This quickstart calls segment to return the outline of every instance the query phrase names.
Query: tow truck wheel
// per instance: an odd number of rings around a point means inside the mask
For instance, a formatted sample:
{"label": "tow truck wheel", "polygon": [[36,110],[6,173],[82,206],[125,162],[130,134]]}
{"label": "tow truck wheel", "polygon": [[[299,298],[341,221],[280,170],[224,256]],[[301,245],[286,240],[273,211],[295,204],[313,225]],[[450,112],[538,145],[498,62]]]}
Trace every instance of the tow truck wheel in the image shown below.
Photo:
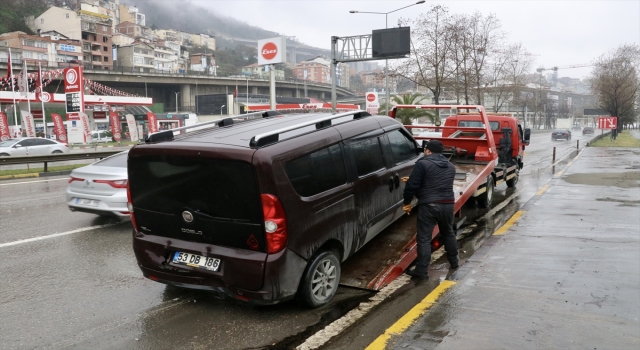
{"label": "tow truck wheel", "polygon": [[329,302],[336,293],[340,278],[341,270],[340,263],[334,252],[329,250],[322,252],[314,257],[308,266],[303,276],[303,279],[298,292],[298,296],[303,303],[310,307],[315,308],[323,305]]}
{"label": "tow truck wheel", "polygon": [[491,204],[493,196],[494,188],[494,183],[493,178],[490,174],[487,179],[486,186],[486,190],[484,193],[477,197],[477,199],[478,205],[482,208],[489,208]]}

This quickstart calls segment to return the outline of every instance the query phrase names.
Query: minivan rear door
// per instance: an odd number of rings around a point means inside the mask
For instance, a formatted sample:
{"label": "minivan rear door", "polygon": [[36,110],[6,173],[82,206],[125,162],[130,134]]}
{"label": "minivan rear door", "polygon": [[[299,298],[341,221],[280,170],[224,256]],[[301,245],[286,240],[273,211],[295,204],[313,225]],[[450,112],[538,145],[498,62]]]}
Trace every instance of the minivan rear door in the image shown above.
{"label": "minivan rear door", "polygon": [[405,184],[399,179],[410,176],[416,161],[421,155],[416,152],[417,145],[404,129],[394,129],[386,132],[386,140],[387,147],[385,147],[390,175],[389,179],[393,180],[393,188],[390,192],[390,208],[393,214],[390,219],[393,222],[404,214],[402,208],[404,199],[403,195]]}
{"label": "minivan rear door", "polygon": [[250,250],[265,251],[265,239],[262,227],[262,212],[254,166],[247,162],[232,160],[175,155],[130,155],[128,166],[130,188],[136,221],[138,226],[143,233],[193,242]]}

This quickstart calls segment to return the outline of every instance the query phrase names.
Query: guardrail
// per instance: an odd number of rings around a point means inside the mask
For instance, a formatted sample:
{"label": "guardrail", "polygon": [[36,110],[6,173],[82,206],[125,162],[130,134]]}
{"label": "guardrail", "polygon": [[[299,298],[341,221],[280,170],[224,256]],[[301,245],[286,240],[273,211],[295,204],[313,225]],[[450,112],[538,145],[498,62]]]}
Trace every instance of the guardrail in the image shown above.
{"label": "guardrail", "polygon": [[94,152],[80,153],[60,154],[40,156],[6,157],[0,157],[0,166],[5,165],[11,165],[37,163],[44,163],[44,172],[48,172],[48,162],[53,162],[78,160],[95,159],[102,159],[115,154],[122,152],[122,150],[117,151],[108,151]]}

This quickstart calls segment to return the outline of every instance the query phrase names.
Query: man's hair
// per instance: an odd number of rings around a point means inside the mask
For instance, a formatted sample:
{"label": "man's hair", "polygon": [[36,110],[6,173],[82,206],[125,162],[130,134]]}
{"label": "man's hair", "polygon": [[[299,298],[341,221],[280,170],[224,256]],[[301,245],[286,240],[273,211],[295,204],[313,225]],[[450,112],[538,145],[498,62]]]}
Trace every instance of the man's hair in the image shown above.
{"label": "man's hair", "polygon": [[428,142],[426,146],[426,149],[430,150],[433,153],[442,153],[444,149],[444,147],[442,143],[440,141],[436,140],[432,140]]}

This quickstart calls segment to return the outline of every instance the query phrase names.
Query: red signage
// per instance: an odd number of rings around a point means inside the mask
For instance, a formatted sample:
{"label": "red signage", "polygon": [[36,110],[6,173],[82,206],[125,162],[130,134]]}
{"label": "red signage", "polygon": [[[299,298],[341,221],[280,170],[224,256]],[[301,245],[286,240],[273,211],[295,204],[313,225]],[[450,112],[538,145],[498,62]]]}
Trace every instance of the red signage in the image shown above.
{"label": "red signage", "polygon": [[276,57],[277,53],[278,53],[278,49],[275,43],[271,42],[266,42],[261,49],[261,53],[262,57],[266,60],[271,60]]}
{"label": "red signage", "polygon": [[158,126],[157,119],[154,113],[152,112],[147,112],[147,116],[149,128],[149,133],[154,133],[158,131]]}
{"label": "red signage", "polygon": [[0,141],[5,141],[11,138],[9,129],[8,124],[7,116],[2,112],[0,112]]}
{"label": "red signage", "polygon": [[106,119],[107,117],[107,113],[105,112],[98,111],[94,111],[93,114],[93,118],[96,119]]}
{"label": "red signage", "polygon": [[111,111],[110,114],[110,120],[112,132],[112,136],[113,138],[116,142],[120,142],[121,140],[121,129],[118,112]]}
{"label": "red signage", "polygon": [[56,137],[56,138],[59,142],[66,143],[68,142],[66,132],[62,118],[59,114],[52,113],[51,115],[54,126],[54,133]]}
{"label": "red signage", "polygon": [[611,116],[607,117],[599,117],[598,122],[598,128],[603,129],[617,129],[617,117],[613,116],[614,117]]}
{"label": "red signage", "polygon": [[42,110],[32,110],[32,112],[31,112],[34,119],[42,119],[43,117]]}
{"label": "red signage", "polygon": [[376,97],[374,94],[367,94],[366,98],[367,100],[367,101],[371,102],[375,101]]}

